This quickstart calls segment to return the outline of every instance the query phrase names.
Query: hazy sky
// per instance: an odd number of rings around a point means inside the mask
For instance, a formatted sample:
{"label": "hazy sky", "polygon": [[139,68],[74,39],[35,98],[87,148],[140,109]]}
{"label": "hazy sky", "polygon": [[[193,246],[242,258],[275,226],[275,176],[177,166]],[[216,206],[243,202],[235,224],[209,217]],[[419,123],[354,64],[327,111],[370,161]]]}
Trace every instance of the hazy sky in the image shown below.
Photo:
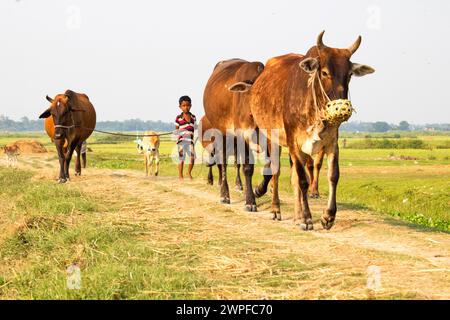
{"label": "hazy sky", "polygon": [[361,33],[363,42],[351,61],[367,64],[375,68],[377,73],[361,78],[353,78],[350,84],[351,98],[358,112],[352,117],[352,121],[368,121],[383,120],[394,123],[404,120],[414,123],[450,122],[450,94],[448,77],[450,73],[449,16],[450,0],[384,1],[379,0],[301,1],[275,0],[253,1],[232,0],[222,1],[69,0],[0,0],[0,113],[14,119],[24,116],[34,119],[48,106],[45,95],[53,96],[68,89],[88,94],[96,109],[98,121],[130,119],[173,121],[178,111],[178,97],[188,93],[193,99],[192,112],[198,116],[203,114],[202,96],[205,84],[215,64],[220,60],[238,57],[248,60],[265,62],[271,57],[291,52],[304,53],[312,46],[321,30],[326,30],[324,44],[334,47],[349,47]]}

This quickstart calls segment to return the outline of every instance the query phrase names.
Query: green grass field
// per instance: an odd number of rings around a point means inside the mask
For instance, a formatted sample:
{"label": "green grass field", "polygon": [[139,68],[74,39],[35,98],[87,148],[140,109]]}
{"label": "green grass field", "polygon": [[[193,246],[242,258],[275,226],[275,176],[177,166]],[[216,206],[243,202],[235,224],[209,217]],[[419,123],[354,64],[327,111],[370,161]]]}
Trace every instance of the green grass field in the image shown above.
{"label": "green grass field", "polygon": [[[16,288],[13,292],[9,291],[6,298],[23,299],[111,299],[142,298],[144,294],[139,295],[139,291],[146,287],[151,287],[160,294],[151,295],[155,299],[171,298],[175,299],[183,297],[191,291],[194,286],[202,286],[207,280],[199,273],[183,271],[172,272],[171,266],[175,263],[189,263],[189,259],[168,257],[142,245],[139,238],[144,228],[138,223],[119,222],[114,217],[121,205],[113,206],[100,197],[80,191],[69,190],[63,186],[48,182],[32,182],[30,172],[1,168],[0,173],[0,201],[1,205],[0,214],[4,219],[0,225],[16,225],[14,232],[0,245],[0,299],[2,295],[2,288],[9,286]],[[84,271],[83,286],[89,290],[67,290],[65,269],[74,262]],[[174,248],[160,246],[159,250],[178,250]],[[175,292],[167,294],[168,288]],[[124,201],[131,201],[135,199],[120,199]]]}
{"label": "green grass field", "polygon": [[[354,149],[341,147],[340,157],[341,179],[338,188],[338,201],[347,205],[370,209],[393,215],[418,224],[450,231],[450,149]],[[99,153],[92,153],[90,158],[93,166],[101,168],[126,168],[142,170],[142,157],[136,154],[134,144],[122,142],[116,145],[92,145]],[[177,175],[176,167],[169,156],[174,152],[174,143],[166,139],[161,146],[161,151],[163,158],[161,165],[161,174],[173,176]],[[283,149],[282,158],[282,170],[280,190],[292,196],[289,172],[289,162],[287,152]],[[323,196],[327,196],[328,190],[326,175],[327,166],[325,159],[320,181],[320,191]],[[417,136],[422,139],[438,144],[444,144],[450,140],[450,136]],[[196,166],[193,175],[206,177],[207,170],[202,166]],[[258,168],[262,167],[261,162],[257,167],[254,185],[260,180]],[[228,170],[229,178],[234,181],[234,170]],[[346,137],[351,141],[358,138]]]}
{"label": "green grass field", "polygon": [[[347,149],[341,146],[340,155],[341,178],[338,187],[338,201],[347,205],[370,209],[400,217],[410,222],[450,231],[450,149],[436,148],[431,146],[446,145],[450,140],[450,135],[446,133],[441,135],[422,133],[404,133],[396,140],[414,138],[423,141],[432,147],[424,149],[354,149],[350,147],[354,142],[363,141],[366,134],[353,134],[345,133],[340,135],[347,140]],[[88,155],[89,165],[96,168],[125,169],[143,170],[142,155],[137,154],[133,138],[109,136],[102,134],[95,134],[90,138],[89,145],[93,152]],[[161,158],[160,175],[177,176],[177,169],[171,158],[175,151],[175,143],[168,137],[163,137],[160,149]],[[289,176],[289,162],[287,152],[283,149],[281,164],[282,164],[280,190],[285,192],[287,196],[293,196]],[[53,148],[48,138],[44,135],[35,133],[0,137],[0,145],[22,138],[31,138],[41,141],[48,148]],[[326,178],[327,165],[325,159],[320,181],[320,191],[323,196],[327,196],[328,188]],[[208,172],[204,165],[195,165],[192,176],[205,178]],[[370,139],[390,139],[400,133],[386,133],[384,134],[370,134]],[[260,163],[255,171],[254,185],[260,181]],[[231,181],[234,181],[234,170],[228,170]]]}
{"label": "green grass field", "polygon": [[[257,240],[249,241],[247,232],[255,233],[251,228],[234,229],[237,216],[230,210],[218,204],[198,203],[199,216],[185,216],[177,212],[177,199],[173,200],[173,214],[150,218],[133,212],[133,219],[122,217],[124,208],[130,212],[145,210],[145,206],[140,206],[138,198],[106,191],[102,195],[79,187],[59,185],[54,182],[36,177],[36,171],[0,168],[0,273],[0,298],[13,299],[194,299],[246,297],[308,297],[308,291],[291,296],[285,292],[288,287],[298,287],[298,281],[317,281],[324,288],[322,275],[315,270],[336,268],[335,273],[348,267],[331,265],[320,260],[316,253],[291,253],[265,241],[272,236],[299,243],[318,244],[318,239],[297,231],[276,233],[278,226],[261,227]],[[380,216],[395,216],[422,230],[435,230],[450,231],[450,149],[363,149],[341,148],[341,178],[338,188],[338,210],[365,209],[379,212]],[[138,154],[132,139],[116,142],[111,138],[98,134],[89,140],[88,167],[102,169],[129,169],[144,172],[142,156]],[[352,290],[365,284],[364,272],[349,270],[341,283],[335,283],[333,273],[329,274],[330,288],[336,286],[343,290],[342,297],[364,297],[366,293],[346,296],[344,288]],[[160,176],[177,177],[177,168],[170,158],[175,142],[165,139],[160,148],[161,155]],[[83,271],[83,290],[66,290],[66,267],[76,263]],[[293,195],[289,180],[289,163],[287,154],[283,151],[280,190],[280,199],[292,199]],[[32,138],[41,141],[50,151],[54,148],[45,135],[33,133],[0,136],[0,145],[20,139]],[[320,178],[320,190],[322,198],[327,197],[326,160]],[[384,294],[383,298],[406,298],[423,297],[405,291]],[[372,259],[381,259],[388,264],[395,257],[368,250],[366,254]],[[197,164],[193,173],[195,179],[206,179],[207,167]],[[444,144],[450,136],[424,136],[417,139],[430,139]],[[158,187],[153,191],[158,197],[171,193],[170,189]],[[251,217],[238,216],[245,227],[253,223]],[[313,292],[312,296],[329,298],[337,294]],[[254,184],[260,181],[261,163],[257,165]],[[406,263],[418,263],[412,258],[394,256]],[[235,171],[230,165],[230,186],[233,186]],[[214,213],[209,220],[199,214],[206,211]],[[205,259],[213,271],[203,272]],[[227,262],[235,274],[226,272]],[[348,143],[360,136],[347,136]],[[353,259],[359,259],[359,253],[355,250]],[[231,218],[230,225],[223,224]],[[257,287],[262,292],[251,291]],[[249,251],[254,258],[248,259]]]}

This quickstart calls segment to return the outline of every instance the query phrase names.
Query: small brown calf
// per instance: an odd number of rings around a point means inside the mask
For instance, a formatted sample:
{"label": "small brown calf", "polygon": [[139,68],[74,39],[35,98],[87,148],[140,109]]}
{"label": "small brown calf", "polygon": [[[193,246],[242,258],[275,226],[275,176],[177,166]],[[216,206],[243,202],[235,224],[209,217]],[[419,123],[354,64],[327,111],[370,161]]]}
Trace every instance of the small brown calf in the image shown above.
{"label": "small brown calf", "polygon": [[11,146],[7,146],[3,147],[4,152],[7,156],[8,160],[8,167],[12,166],[13,167],[17,165],[18,158],[17,160],[18,155],[20,155],[20,150],[18,146],[16,145],[9,145]]}

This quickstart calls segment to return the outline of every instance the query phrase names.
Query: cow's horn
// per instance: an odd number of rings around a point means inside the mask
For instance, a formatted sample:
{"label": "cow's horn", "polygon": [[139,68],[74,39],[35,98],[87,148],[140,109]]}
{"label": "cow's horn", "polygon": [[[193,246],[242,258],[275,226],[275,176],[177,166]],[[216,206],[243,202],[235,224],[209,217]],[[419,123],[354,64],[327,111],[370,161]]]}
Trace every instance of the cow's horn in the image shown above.
{"label": "cow's horn", "polygon": [[51,103],[53,103],[53,99],[51,98],[47,95],[46,94],[46,99]]}
{"label": "cow's horn", "polygon": [[361,43],[362,38],[360,37],[362,36],[358,36],[357,40],[354,42],[352,46],[347,49],[349,50],[351,54],[354,54],[357,50],[359,47]]}
{"label": "cow's horn", "polygon": [[323,42],[323,36],[325,31],[322,31],[319,35],[317,39],[317,47],[319,51],[325,48],[326,48],[326,47]]}

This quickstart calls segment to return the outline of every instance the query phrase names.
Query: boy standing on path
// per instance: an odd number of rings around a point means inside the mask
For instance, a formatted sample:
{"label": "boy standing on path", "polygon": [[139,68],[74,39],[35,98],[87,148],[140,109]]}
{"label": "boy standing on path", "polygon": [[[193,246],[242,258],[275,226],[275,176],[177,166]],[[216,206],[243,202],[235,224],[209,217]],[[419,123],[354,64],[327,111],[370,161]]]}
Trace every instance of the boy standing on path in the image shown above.
{"label": "boy standing on path", "polygon": [[178,146],[179,162],[178,166],[179,176],[179,180],[183,179],[183,171],[184,161],[187,154],[190,160],[188,168],[188,178],[193,179],[191,174],[194,164],[195,155],[194,144],[194,131],[197,126],[196,121],[196,117],[190,112],[191,106],[191,100],[189,96],[182,96],[179,100],[179,107],[183,112],[175,118],[175,126],[178,133],[177,146]]}

